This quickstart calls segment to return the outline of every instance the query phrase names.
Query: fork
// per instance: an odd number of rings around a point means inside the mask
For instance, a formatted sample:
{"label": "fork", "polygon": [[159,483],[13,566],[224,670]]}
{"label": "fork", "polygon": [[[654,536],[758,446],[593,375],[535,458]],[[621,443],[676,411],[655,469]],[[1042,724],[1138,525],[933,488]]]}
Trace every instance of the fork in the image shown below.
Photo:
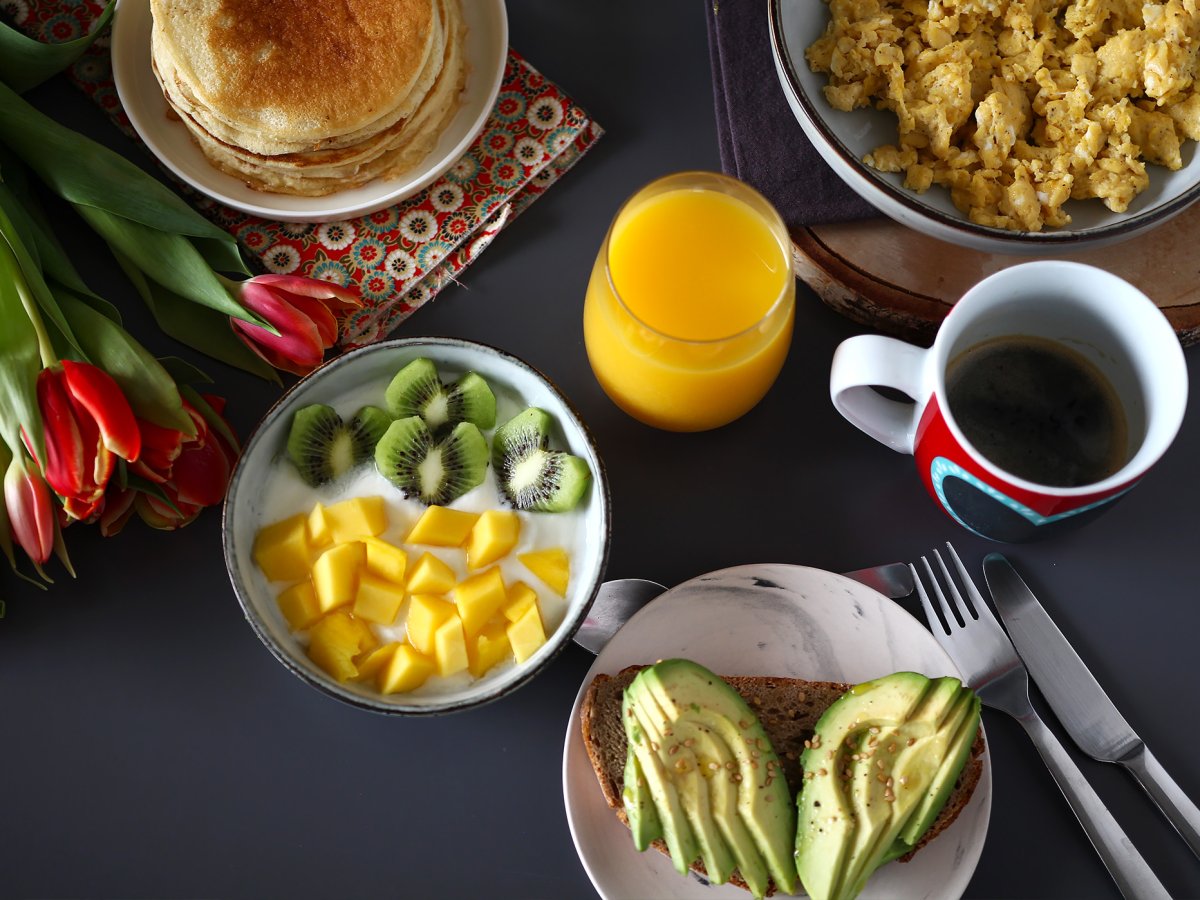
{"label": "fork", "polygon": [[[932,551],[953,604],[952,608],[927,558],[923,556],[924,576],[910,563],[914,582],[931,631],[984,704],[1012,716],[1024,727],[1124,898],[1171,898],[1090,784],[1032,706],[1028,690],[1028,674],[1010,639],[989,609],[953,547],[947,542],[946,547],[974,610],[969,607],[938,550]],[[936,595],[942,618],[935,612],[929,593]]]}

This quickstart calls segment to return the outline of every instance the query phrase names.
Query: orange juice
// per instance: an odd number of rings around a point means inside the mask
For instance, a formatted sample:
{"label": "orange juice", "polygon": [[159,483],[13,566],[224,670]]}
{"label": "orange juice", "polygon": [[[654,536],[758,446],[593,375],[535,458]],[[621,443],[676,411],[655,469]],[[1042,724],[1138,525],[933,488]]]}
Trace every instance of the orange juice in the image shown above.
{"label": "orange juice", "polygon": [[591,276],[584,311],[585,340],[591,366],[605,392],[626,412],[649,425],[676,431],[697,431],[724,425],[750,410],[772,385],[786,357],[793,326],[795,289],[785,228],[770,205],[750,188],[732,179],[707,173],[685,173],[656,181],[630,199],[614,219]]}

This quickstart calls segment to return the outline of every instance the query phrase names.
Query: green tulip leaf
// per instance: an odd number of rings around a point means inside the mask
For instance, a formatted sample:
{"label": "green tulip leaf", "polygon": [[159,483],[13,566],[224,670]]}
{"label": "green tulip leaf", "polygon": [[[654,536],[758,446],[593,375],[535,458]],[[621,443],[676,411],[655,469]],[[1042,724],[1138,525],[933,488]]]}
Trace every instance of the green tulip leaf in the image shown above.
{"label": "green tulip leaf", "polygon": [[132,282],[163,332],[183,344],[222,362],[277,384],[282,384],[275,370],[255,354],[235,336],[228,317],[206,307],[190,303],[150,280],[123,255],[114,251],[117,260]]}
{"label": "green tulip leaf", "polygon": [[231,250],[225,256],[227,262],[239,261],[238,272],[249,274],[233,237],[206,219],[163,183],[122,156],[45,116],[6,85],[0,83],[0,140],[25,162],[52,191],[75,205],[91,207],[161,232],[190,236],[227,244]]}
{"label": "green tulip leaf", "polygon": [[29,438],[35,458],[44,468],[46,457],[44,437],[36,393],[36,379],[42,367],[39,351],[39,337],[25,309],[25,301],[21,295],[24,285],[21,269],[8,243],[0,240],[0,320],[5,324],[0,330],[0,435],[14,453],[19,452],[22,445],[22,429]]}
{"label": "green tulip leaf", "polygon": [[[21,283],[41,312],[62,336],[71,351],[86,360],[85,355],[43,277],[42,272],[28,246],[22,239],[21,231],[9,214],[8,204],[16,204],[12,193],[0,191],[0,237],[7,245],[18,268],[17,277],[21,278]],[[21,217],[27,223],[31,222],[21,209]],[[26,313],[26,320],[35,313],[30,311]],[[61,357],[63,347],[58,351]]]}
{"label": "green tulip leaf", "polygon": [[109,22],[116,4],[112,0],[93,23],[87,35],[67,42],[52,44],[42,43],[27,36],[5,24],[0,22],[0,80],[18,92],[25,92],[68,67],[87,49]]}
{"label": "green tulip leaf", "polygon": [[183,359],[179,357],[159,357],[159,362],[178,385],[189,384],[212,384],[214,380],[202,370]]}
{"label": "green tulip leaf", "polygon": [[97,208],[77,205],[76,209],[94,230],[103,237],[112,249],[122,255],[149,279],[178,296],[210,308],[231,317],[238,318],[275,331],[270,325],[243,307],[231,294],[189,239],[181,235],[156,230],[140,223],[116,216]]}

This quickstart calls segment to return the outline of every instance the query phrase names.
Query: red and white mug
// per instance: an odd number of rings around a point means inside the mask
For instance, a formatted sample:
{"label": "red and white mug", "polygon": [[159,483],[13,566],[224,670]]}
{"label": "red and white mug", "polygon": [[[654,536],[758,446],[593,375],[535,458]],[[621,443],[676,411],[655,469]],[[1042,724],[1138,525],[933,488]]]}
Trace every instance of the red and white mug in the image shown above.
{"label": "red and white mug", "polygon": [[[830,391],[835,408],[854,425],[896,451],[913,455],[929,493],[959,524],[984,537],[1010,542],[1040,539],[1092,519],[1135,485],[1170,446],[1183,420],[1188,386],[1186,365],[1178,339],[1162,312],[1138,288],[1103,270],[1071,261],[1039,261],[1009,267],[979,282],[956,303],[940,327],[932,347],[927,350],[890,338],[868,334],[851,338],[839,345],[832,364]],[[1006,472],[982,455],[965,437],[947,406],[946,370],[961,353],[993,338],[1028,335],[1063,343],[1095,364],[1112,384],[1129,421],[1130,451],[1125,465],[1096,483],[1075,487],[1047,487]],[[886,398],[872,386],[890,387],[912,398],[914,404]]]}

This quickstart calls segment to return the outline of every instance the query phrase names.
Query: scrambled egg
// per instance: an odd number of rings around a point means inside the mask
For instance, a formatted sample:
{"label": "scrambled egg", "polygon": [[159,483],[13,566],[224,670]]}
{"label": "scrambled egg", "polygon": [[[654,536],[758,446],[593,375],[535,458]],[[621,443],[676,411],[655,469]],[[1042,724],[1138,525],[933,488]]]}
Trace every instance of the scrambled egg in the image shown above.
{"label": "scrambled egg", "polygon": [[811,69],[830,74],[824,96],[834,108],[848,111],[871,104],[892,111],[898,119],[899,143],[876,148],[863,162],[880,171],[905,173],[905,186],[922,193],[935,183],[947,187],[957,208],[978,224],[1026,232],[1071,222],[1062,205],[1069,199],[1100,198],[1110,210],[1121,213],[1148,184],[1146,162],[1179,170],[1181,141],[1200,140],[1200,92],[1195,81],[1200,50],[1200,0],[1072,0],[830,0],[831,20],[824,35],[806,50]]}

